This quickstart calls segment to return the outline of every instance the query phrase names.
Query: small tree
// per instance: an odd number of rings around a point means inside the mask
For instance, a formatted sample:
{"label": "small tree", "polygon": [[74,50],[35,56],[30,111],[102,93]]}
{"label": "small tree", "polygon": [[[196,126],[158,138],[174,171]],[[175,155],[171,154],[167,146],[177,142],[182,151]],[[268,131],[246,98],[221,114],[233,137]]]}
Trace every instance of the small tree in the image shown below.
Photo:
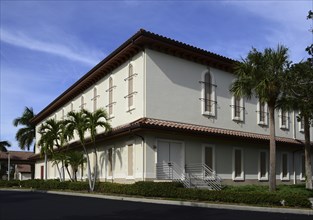
{"label": "small tree", "polygon": [[77,179],[77,174],[79,167],[79,166],[83,166],[83,165],[86,161],[86,159],[83,153],[78,151],[71,151],[67,153],[67,157],[66,164],[69,164],[71,166],[73,174],[73,179],[76,183]]}

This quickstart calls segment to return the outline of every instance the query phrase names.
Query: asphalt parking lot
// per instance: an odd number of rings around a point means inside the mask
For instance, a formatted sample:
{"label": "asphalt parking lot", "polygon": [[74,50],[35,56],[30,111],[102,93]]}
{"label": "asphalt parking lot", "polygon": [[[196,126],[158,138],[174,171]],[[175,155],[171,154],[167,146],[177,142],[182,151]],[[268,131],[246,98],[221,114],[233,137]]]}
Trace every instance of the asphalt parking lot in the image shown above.
{"label": "asphalt parking lot", "polygon": [[221,220],[223,219],[258,220],[300,219],[308,219],[312,220],[312,216],[294,214],[246,211],[220,209],[193,207],[136,202],[84,197],[80,196],[72,196],[51,194],[35,192],[3,191],[0,190],[0,220],[8,220],[15,219],[32,220],[65,219],[72,220],[89,219],[93,220],[108,219],[155,219],[159,220],[172,219],[208,219]]}

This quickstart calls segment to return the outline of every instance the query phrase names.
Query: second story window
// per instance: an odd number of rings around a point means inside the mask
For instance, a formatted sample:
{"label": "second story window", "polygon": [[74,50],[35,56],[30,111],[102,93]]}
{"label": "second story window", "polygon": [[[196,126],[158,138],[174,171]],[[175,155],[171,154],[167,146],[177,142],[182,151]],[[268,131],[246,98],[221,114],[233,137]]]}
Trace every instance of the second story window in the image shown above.
{"label": "second story window", "polygon": [[114,117],[113,111],[114,107],[114,104],[117,102],[114,102],[114,89],[116,86],[115,87],[113,83],[113,79],[111,76],[109,79],[109,88],[105,91],[108,92],[108,98],[109,102],[106,106],[108,109],[108,113],[110,118]]}
{"label": "second story window", "polygon": [[[300,132],[304,132],[304,117],[301,117],[299,123],[299,130]],[[299,115],[299,117],[300,117],[300,116]]]}
{"label": "second story window", "polygon": [[99,96],[98,93],[97,88],[96,86],[93,90],[93,98],[91,99],[93,102],[93,111],[95,112],[97,109],[97,100]]}
{"label": "second story window", "polygon": [[134,109],[134,95],[138,92],[134,91],[134,77],[138,74],[134,73],[134,69],[132,64],[129,64],[128,69],[128,77],[124,80],[127,81],[128,81],[128,93],[124,98],[128,99],[127,100],[127,105],[128,111],[130,111]]}
{"label": "second story window", "polygon": [[81,102],[80,106],[79,106],[82,111],[85,107],[85,105],[86,105],[84,96],[82,94],[81,98]]}
{"label": "second story window", "polygon": [[288,130],[289,128],[289,112],[284,110],[280,110],[280,116],[279,114],[280,124],[280,128],[283,129]]}
{"label": "second story window", "polygon": [[268,110],[267,110],[268,108],[267,103],[263,102],[261,102],[259,101],[257,105],[257,119],[258,117],[257,123],[262,126],[267,126],[268,124]]}
{"label": "second story window", "polygon": [[232,106],[231,104],[232,110],[232,120],[235,121],[243,122],[244,120],[244,105],[243,98],[233,96],[232,101]]}
{"label": "second story window", "polygon": [[212,74],[210,71],[210,69],[208,69],[204,74],[202,77],[202,81],[199,82],[202,84],[202,96],[200,99],[202,102],[202,114],[208,116],[213,116],[213,118],[216,114],[215,109],[216,109],[215,90],[216,85],[214,83],[214,79]]}

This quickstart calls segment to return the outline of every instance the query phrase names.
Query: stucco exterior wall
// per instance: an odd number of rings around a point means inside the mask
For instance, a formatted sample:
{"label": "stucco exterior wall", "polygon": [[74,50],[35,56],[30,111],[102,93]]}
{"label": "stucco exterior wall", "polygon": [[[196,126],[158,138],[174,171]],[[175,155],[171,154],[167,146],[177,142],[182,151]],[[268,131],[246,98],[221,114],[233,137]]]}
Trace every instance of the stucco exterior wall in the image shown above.
{"label": "stucco exterior wall", "polygon": [[[202,87],[200,81],[203,81],[203,74],[207,71],[207,67],[196,63],[162,53],[146,49],[146,113],[147,117],[194,124],[213,127],[263,134],[269,134],[269,130],[268,126],[259,126],[257,120],[257,107],[258,99],[254,97],[250,100],[244,99],[244,122],[237,122],[232,120],[232,95],[229,91],[231,84],[235,79],[235,75],[215,68],[209,68],[214,80],[213,84],[216,84],[215,94],[217,103],[216,108],[216,117],[209,117],[202,114],[202,104],[200,98],[203,96],[201,91]],[[295,118],[298,114],[289,113],[289,129],[280,129],[280,112],[276,111],[276,135],[280,137],[286,137],[300,139],[304,139],[303,132],[299,132],[299,124]]]}

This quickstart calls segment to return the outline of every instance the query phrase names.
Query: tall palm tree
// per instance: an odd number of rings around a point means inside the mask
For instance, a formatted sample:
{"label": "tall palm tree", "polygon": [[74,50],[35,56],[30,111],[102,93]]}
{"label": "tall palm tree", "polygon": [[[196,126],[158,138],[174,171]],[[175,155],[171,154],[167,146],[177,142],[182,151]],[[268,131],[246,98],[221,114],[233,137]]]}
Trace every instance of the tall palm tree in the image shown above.
{"label": "tall palm tree", "polygon": [[7,149],[6,148],[11,146],[11,144],[7,141],[0,141],[0,152],[7,152]]}
{"label": "tall palm tree", "polygon": [[232,85],[230,91],[237,97],[245,97],[250,98],[255,94],[260,100],[260,102],[267,102],[268,106],[269,114],[270,142],[270,150],[269,191],[275,191],[276,187],[276,149],[275,126],[275,112],[277,101],[281,93],[281,82],[290,63],[288,59],[288,50],[285,46],[278,45],[276,50],[267,47],[263,52],[259,52],[254,48],[249,52],[246,58],[236,64],[235,68],[236,80]]}
{"label": "tall palm tree", "polygon": [[304,125],[304,132],[305,144],[304,145],[305,157],[306,187],[308,189],[312,189],[312,180],[311,157],[310,130],[310,125],[312,124],[313,116],[313,67],[309,61],[305,61],[291,66],[290,71],[286,72],[288,73],[286,78],[283,82],[283,93],[282,97],[279,101],[279,105],[286,109],[300,112],[298,119],[298,121],[303,121]]}
{"label": "tall palm tree", "polygon": [[[45,151],[45,153],[49,152],[52,154],[52,158],[53,158],[53,154],[55,154],[54,149],[55,146],[58,151],[62,150],[65,146],[67,142],[67,135],[65,123],[64,121],[57,121],[54,119],[49,119],[39,128],[39,132],[41,135],[41,137],[38,143],[42,146]],[[60,160],[62,165],[62,178],[63,182],[65,179],[64,162],[65,156],[64,158]]]}
{"label": "tall palm tree", "polygon": [[86,148],[86,138],[85,136],[88,129],[87,124],[87,119],[83,111],[75,112],[76,111],[72,111],[67,114],[67,118],[65,121],[69,139],[74,139],[76,133],[82,146],[84,153],[86,157],[87,163],[88,181],[90,190],[92,190],[92,186],[93,186],[92,182],[91,173],[90,160],[89,155]]}
{"label": "tall palm tree", "polygon": [[[15,127],[20,126],[22,126],[17,132],[15,137],[18,142],[20,149],[25,150],[27,147],[27,150],[30,150],[30,146],[34,143],[35,137],[35,125],[31,124],[30,121],[36,116],[34,113],[32,108],[26,107],[21,117],[16,118],[13,120],[13,124]],[[35,150],[35,146],[34,149],[32,150]]]}
{"label": "tall palm tree", "polygon": [[95,156],[95,163],[93,180],[92,191],[94,190],[95,184],[97,178],[98,170],[98,159],[96,145],[97,128],[101,127],[105,129],[105,133],[111,130],[111,126],[108,122],[108,117],[106,111],[103,109],[99,109],[93,112],[90,112],[86,110],[83,110],[83,114],[84,113],[87,120],[87,128],[90,134],[90,138],[92,142],[93,146],[93,152]]}

